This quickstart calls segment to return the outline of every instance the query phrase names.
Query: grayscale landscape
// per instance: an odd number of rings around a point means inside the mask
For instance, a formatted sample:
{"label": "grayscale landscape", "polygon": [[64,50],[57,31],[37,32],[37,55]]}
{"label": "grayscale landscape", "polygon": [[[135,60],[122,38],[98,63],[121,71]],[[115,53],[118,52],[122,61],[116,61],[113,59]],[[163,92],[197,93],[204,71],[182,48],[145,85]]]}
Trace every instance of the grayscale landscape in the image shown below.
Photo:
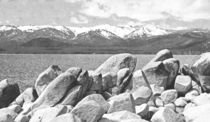
{"label": "grayscale landscape", "polygon": [[210,8],[210,0],[0,0],[0,122],[210,122]]}

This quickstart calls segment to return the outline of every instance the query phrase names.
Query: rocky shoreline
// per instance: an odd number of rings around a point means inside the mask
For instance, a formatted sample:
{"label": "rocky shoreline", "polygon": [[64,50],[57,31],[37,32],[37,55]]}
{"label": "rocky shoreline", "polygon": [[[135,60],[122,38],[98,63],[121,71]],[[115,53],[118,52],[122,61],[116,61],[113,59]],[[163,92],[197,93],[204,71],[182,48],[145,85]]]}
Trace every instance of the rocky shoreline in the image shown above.
{"label": "rocky shoreline", "polygon": [[50,66],[39,75],[33,87],[27,88],[21,94],[17,84],[11,83],[6,79],[0,81],[0,122],[209,122],[210,116],[207,115],[210,111],[210,95],[208,94],[210,91],[210,53],[203,53],[200,57],[193,65],[185,64],[181,67],[179,60],[175,59],[171,51],[167,49],[165,49],[158,52],[154,58],[141,69],[137,69],[135,70],[137,59],[134,55],[128,53],[113,55],[97,68],[93,71],[82,69],[78,67],[72,67],[63,72],[59,66],[55,65]]}

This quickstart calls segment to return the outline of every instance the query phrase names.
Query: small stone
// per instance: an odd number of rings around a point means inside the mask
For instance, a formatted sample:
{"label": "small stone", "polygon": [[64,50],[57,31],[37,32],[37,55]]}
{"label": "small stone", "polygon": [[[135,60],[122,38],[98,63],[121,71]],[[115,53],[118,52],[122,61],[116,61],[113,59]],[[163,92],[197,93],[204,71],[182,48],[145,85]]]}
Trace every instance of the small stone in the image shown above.
{"label": "small stone", "polygon": [[171,109],[174,111],[176,110],[176,106],[172,103],[167,103],[169,104],[164,105],[164,107]]}
{"label": "small stone", "polygon": [[188,109],[196,106],[194,103],[188,103],[186,106],[185,104],[184,111]]}
{"label": "small stone", "polygon": [[182,113],[184,111],[184,107],[176,107],[176,112],[178,113]]}
{"label": "small stone", "polygon": [[192,101],[195,97],[199,95],[199,92],[196,90],[193,90],[189,91],[189,92],[185,94],[185,99],[189,101]]}
{"label": "small stone", "polygon": [[154,84],[153,84],[151,85],[150,85],[152,90],[153,96],[157,96],[162,95],[160,94],[164,91],[164,87],[161,87]]}
{"label": "small stone", "polygon": [[187,103],[187,102],[184,97],[179,97],[181,98],[176,99],[174,103],[177,107],[183,107],[188,104]]}
{"label": "small stone", "polygon": [[168,90],[164,91],[161,95],[161,99],[165,102],[163,103],[167,104],[175,101],[178,95],[176,90],[172,89],[173,90]]}
{"label": "small stone", "polygon": [[183,95],[184,94],[188,92],[192,87],[192,80],[190,76],[184,76],[180,75],[176,77],[175,84],[174,88],[176,89],[178,93]]}
{"label": "small stone", "polygon": [[143,86],[141,87],[140,87],[137,89],[133,91],[132,92],[133,97],[136,105],[140,105],[144,103],[147,103],[149,100],[152,94],[151,88],[150,90],[148,87]]}
{"label": "small stone", "polygon": [[110,107],[107,113],[111,113],[119,111],[125,110],[135,113],[135,104],[132,94],[128,93],[124,93],[122,94],[121,94],[111,97],[108,102],[109,102],[110,106]]}
{"label": "small stone", "polygon": [[163,100],[159,97],[155,97],[154,100],[156,108],[157,107],[163,107],[164,105],[164,104]]}

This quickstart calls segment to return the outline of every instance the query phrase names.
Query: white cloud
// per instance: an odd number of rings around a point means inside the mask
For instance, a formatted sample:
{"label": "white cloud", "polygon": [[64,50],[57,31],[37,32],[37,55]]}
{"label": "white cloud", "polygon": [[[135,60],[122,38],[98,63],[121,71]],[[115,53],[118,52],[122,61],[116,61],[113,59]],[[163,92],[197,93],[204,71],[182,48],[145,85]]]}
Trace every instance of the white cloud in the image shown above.
{"label": "white cloud", "polygon": [[72,23],[79,24],[87,24],[88,23],[88,19],[85,17],[81,15],[77,15],[79,16],[74,16],[70,18],[70,22]]}
{"label": "white cloud", "polygon": [[83,2],[83,8],[81,12],[91,16],[104,17],[108,17],[112,15],[113,14],[117,14],[118,16],[122,16],[129,17],[137,19],[141,21],[157,19],[164,18],[165,16],[161,14],[164,12],[170,13],[172,15],[183,18],[185,20],[189,20],[203,18],[210,18],[210,1],[208,0],[89,0],[85,2]]}

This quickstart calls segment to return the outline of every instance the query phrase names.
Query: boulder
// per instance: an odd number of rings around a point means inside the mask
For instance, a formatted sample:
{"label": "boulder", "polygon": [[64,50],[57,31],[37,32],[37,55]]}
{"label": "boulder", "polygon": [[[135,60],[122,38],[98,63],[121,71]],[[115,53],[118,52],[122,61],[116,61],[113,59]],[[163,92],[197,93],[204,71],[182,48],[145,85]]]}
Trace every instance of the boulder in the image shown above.
{"label": "boulder", "polygon": [[60,67],[57,65],[52,65],[50,66],[39,75],[35,83],[35,88],[37,92],[38,95],[40,95],[51,81],[53,81],[53,79],[54,79],[58,76],[60,71],[61,71]]}
{"label": "boulder", "polygon": [[147,103],[152,95],[152,92],[150,88],[143,86],[141,87],[140,87],[137,89],[133,91],[132,92],[133,97],[136,105],[140,105],[144,103]]}
{"label": "boulder", "polygon": [[69,105],[74,106],[81,100],[84,95],[83,92],[82,94],[83,89],[81,85],[77,85],[75,86],[68,91],[66,95],[60,103],[60,104],[65,105]]}
{"label": "boulder", "polygon": [[117,84],[116,85],[119,89],[119,93],[122,93],[126,91],[127,90],[131,90],[133,85],[132,80],[132,72],[130,72],[129,68],[124,68],[120,70],[119,70],[117,74]]}
{"label": "boulder", "polygon": [[199,92],[198,91],[193,89],[194,90],[192,90],[185,94],[185,98],[187,101],[191,101],[197,96],[199,96]]}
{"label": "boulder", "polygon": [[82,71],[79,75],[77,79],[77,83],[81,85],[82,87],[81,96],[82,98],[91,87],[93,83],[93,78],[92,80],[90,76],[89,78],[89,74],[88,71],[84,71],[86,70]]}
{"label": "boulder", "polygon": [[161,98],[164,102],[166,104],[173,102],[177,99],[178,95],[176,90],[174,89],[170,89],[172,90],[168,90],[164,91],[161,95]]}
{"label": "boulder", "polygon": [[5,113],[2,114],[1,112],[0,117],[0,122],[14,122],[14,121],[10,115],[8,114],[3,114]]}
{"label": "boulder", "polygon": [[101,118],[99,122],[123,122],[121,121],[125,122],[129,122],[129,120],[137,120],[134,122],[148,122],[145,120],[141,119],[141,117],[131,112],[127,111],[119,111],[111,113],[107,114],[104,114],[102,118]]}
{"label": "boulder", "polygon": [[48,107],[56,105],[64,96],[67,92],[70,86],[72,86],[72,84],[75,84],[76,80],[74,76],[71,74],[67,72],[61,74],[57,77],[51,82],[49,84],[38,98],[31,106],[28,110],[24,110],[23,114],[27,114],[28,113],[32,110],[44,107]]}
{"label": "boulder", "polygon": [[105,114],[108,110],[110,105],[109,104],[103,97],[101,94],[92,94],[90,95],[89,95],[84,98],[77,104],[78,106],[83,103],[87,101],[91,101],[92,100],[98,103],[101,107],[102,108],[103,108]]}
{"label": "boulder", "polygon": [[0,108],[6,107],[11,103],[19,96],[20,92],[19,87],[17,83],[13,83],[9,82],[6,78],[5,80],[0,81]]}
{"label": "boulder", "polygon": [[174,104],[178,107],[185,107],[187,104],[187,102],[185,98],[183,97],[179,97],[179,98],[175,100]]}
{"label": "boulder", "polygon": [[170,110],[176,111],[177,108],[175,104],[173,103],[167,103],[169,104],[165,104],[164,107],[167,108],[172,109]]}
{"label": "boulder", "polygon": [[203,53],[198,60],[194,63],[192,68],[194,73],[198,76],[200,83],[200,84],[202,88],[205,92],[210,92],[210,69],[209,71],[210,67],[210,52],[206,53]]}
{"label": "boulder", "polygon": [[50,121],[60,115],[67,113],[68,110],[66,106],[60,105],[58,106],[53,107],[49,107],[41,109],[40,109],[34,112],[30,120],[30,122],[46,122]]}
{"label": "boulder", "polygon": [[[168,80],[170,75],[170,73],[166,68],[163,63],[164,62],[159,61],[157,62],[148,63],[146,66],[145,65],[142,69],[145,74],[146,77],[149,83],[150,84],[154,84],[161,87],[164,87],[165,90],[168,84]],[[140,82],[142,82],[142,80],[137,81]],[[144,81],[145,83],[145,80]]]}
{"label": "boulder", "polygon": [[210,112],[210,104],[206,104],[206,105],[197,106],[188,108],[189,109],[185,109],[183,113],[185,117],[186,121],[187,122],[209,122],[210,118],[209,114]]}
{"label": "boulder", "polygon": [[184,64],[184,66],[183,64],[181,68],[180,66],[180,72],[182,75],[186,75],[191,77],[193,81],[196,81],[196,83],[199,83],[199,80],[198,75],[195,74],[192,69],[192,66],[188,64]]}
{"label": "boulder", "polygon": [[169,73],[168,80],[166,86],[167,90],[169,88],[173,88],[174,86],[175,79],[178,73],[180,67],[180,63],[179,60],[178,60],[174,58],[171,58],[164,60],[163,63],[166,69]]}
{"label": "boulder", "polygon": [[210,104],[210,94],[204,93],[202,94],[201,94],[198,96],[197,96],[193,99],[192,100],[193,103],[199,106],[201,105]]}
{"label": "boulder", "polygon": [[104,109],[95,101],[93,100],[89,100],[91,101],[86,101],[81,103],[77,103],[79,104],[77,105],[72,109],[71,113],[79,117],[82,121],[91,122],[98,122],[98,120],[102,117],[104,113]]}
{"label": "boulder", "polygon": [[121,54],[114,55],[109,58],[94,71],[97,73],[101,73],[102,75],[109,72],[113,75],[111,76],[116,76],[118,71],[121,69],[125,68],[129,68],[131,73],[132,72],[133,72],[136,66],[137,58],[131,54],[125,53]]}
{"label": "boulder", "polygon": [[109,109],[107,113],[111,113],[119,111],[125,110],[135,113],[135,104],[132,94],[128,93],[125,93],[121,94],[111,97],[108,101],[110,105]]}
{"label": "boulder", "polygon": [[107,91],[114,86],[114,83],[112,81],[112,76],[110,72],[103,74],[102,77],[102,81],[103,91]]}
{"label": "boulder", "polygon": [[183,95],[187,93],[192,87],[192,80],[190,76],[184,76],[180,75],[176,77],[174,88],[176,89],[179,94]]}
{"label": "boulder", "polygon": [[103,89],[102,82],[102,75],[100,73],[96,74],[97,73],[93,73],[89,76],[92,77],[93,81],[91,88],[90,86],[90,91],[96,91],[96,93],[101,93]]}
{"label": "boulder", "polygon": [[5,115],[10,115],[12,119],[15,119],[17,117],[18,113],[21,113],[19,112],[23,109],[21,107],[16,105],[12,105],[12,106],[5,108],[0,109],[0,115],[7,114]]}
{"label": "boulder", "polygon": [[29,122],[30,118],[29,117],[25,115],[20,114],[15,118],[15,122]]}
{"label": "boulder", "polygon": [[55,118],[48,122],[82,122],[81,119],[74,115],[70,113],[66,113],[66,114],[61,115]]}
{"label": "boulder", "polygon": [[178,122],[177,119],[177,114],[172,110],[168,108],[160,108],[153,116],[152,115],[151,122]]}
{"label": "boulder", "polygon": [[160,50],[159,53],[158,51],[155,57],[149,62],[152,62],[163,61],[170,58],[173,58],[172,52],[171,51],[167,49],[162,49],[164,50]]}
{"label": "boulder", "polygon": [[72,67],[68,69],[64,72],[69,72],[71,74],[75,76],[75,78],[79,78],[78,77],[82,71],[82,68],[78,67]]}
{"label": "boulder", "polygon": [[12,104],[17,104],[21,106],[23,106],[25,104],[34,102],[38,97],[38,96],[35,89],[31,87],[26,89],[15,99],[15,102],[14,100]]}
{"label": "boulder", "polygon": [[149,112],[149,106],[145,103],[139,106],[135,106],[136,111],[136,115],[137,114],[143,118],[147,118],[147,116]]}

